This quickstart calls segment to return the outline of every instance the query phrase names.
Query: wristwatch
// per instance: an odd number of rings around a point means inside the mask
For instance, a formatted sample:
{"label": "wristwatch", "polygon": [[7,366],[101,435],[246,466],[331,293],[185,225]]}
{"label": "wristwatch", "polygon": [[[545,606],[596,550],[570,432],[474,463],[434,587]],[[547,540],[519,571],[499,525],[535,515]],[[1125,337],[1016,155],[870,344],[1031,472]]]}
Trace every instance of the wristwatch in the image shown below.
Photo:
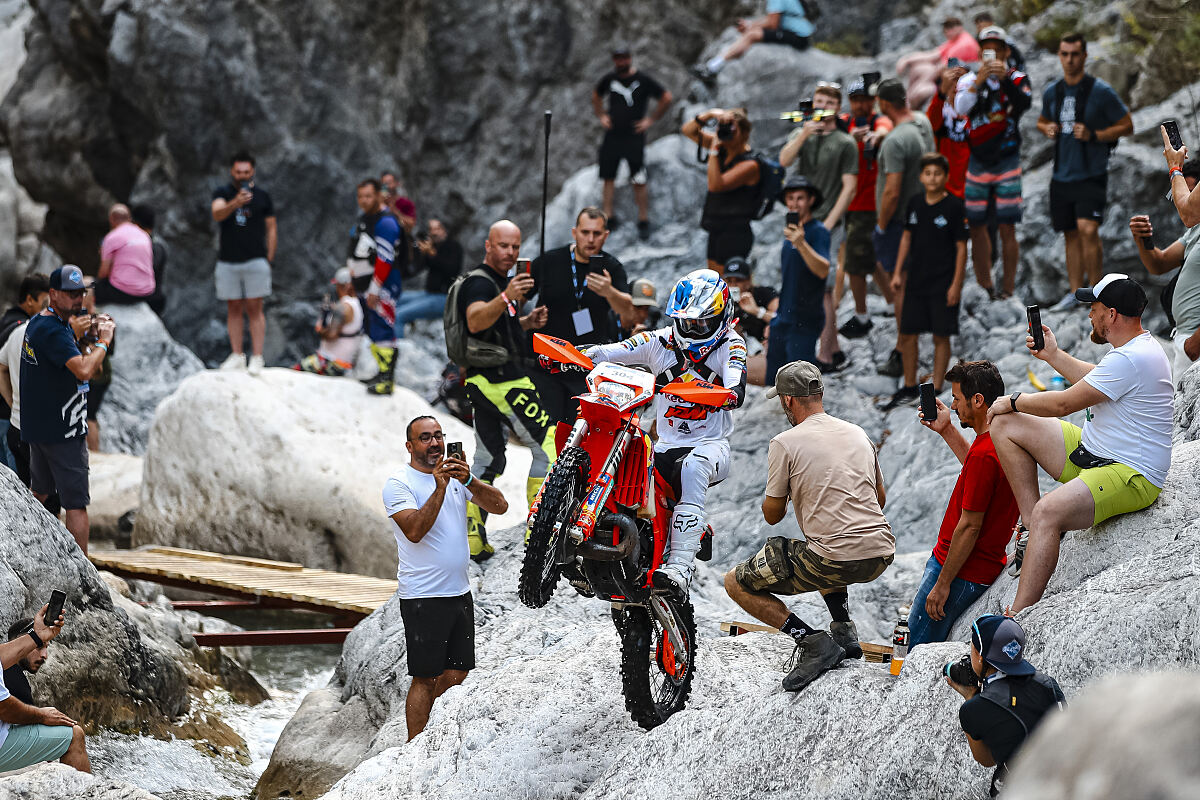
{"label": "wristwatch", "polygon": [[1017,400],[1022,393],[1019,391],[1013,393],[1010,397],[1010,402],[1012,412],[1017,412]]}
{"label": "wristwatch", "polygon": [[36,648],[40,649],[45,645],[42,639],[37,635],[35,631],[31,630],[27,632],[35,644]]}
{"label": "wristwatch", "polygon": [[767,311],[764,307],[760,307],[756,313],[757,318],[761,320],[765,320]]}

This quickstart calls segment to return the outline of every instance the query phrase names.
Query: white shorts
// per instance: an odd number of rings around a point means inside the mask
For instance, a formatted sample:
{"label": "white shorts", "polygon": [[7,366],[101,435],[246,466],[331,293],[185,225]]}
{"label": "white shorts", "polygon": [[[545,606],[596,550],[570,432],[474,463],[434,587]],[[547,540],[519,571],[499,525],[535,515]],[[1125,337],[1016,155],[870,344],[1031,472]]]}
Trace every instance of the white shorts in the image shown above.
{"label": "white shorts", "polygon": [[215,273],[216,293],[218,300],[224,301],[262,298],[271,295],[271,266],[265,258],[257,258],[242,262],[233,262],[217,261]]}

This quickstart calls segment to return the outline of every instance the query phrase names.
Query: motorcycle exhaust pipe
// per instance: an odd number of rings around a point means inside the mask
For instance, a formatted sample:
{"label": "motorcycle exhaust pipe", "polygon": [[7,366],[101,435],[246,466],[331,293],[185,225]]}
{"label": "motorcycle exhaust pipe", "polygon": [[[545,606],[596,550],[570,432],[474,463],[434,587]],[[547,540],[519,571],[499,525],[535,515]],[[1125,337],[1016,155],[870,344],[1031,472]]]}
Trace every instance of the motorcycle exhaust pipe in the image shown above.
{"label": "motorcycle exhaust pipe", "polygon": [[578,555],[598,561],[632,561],[636,565],[639,549],[638,534],[636,524],[628,515],[609,513],[600,518],[599,526],[606,529],[614,524],[622,533],[619,545],[607,545],[590,539],[578,545],[576,551]]}

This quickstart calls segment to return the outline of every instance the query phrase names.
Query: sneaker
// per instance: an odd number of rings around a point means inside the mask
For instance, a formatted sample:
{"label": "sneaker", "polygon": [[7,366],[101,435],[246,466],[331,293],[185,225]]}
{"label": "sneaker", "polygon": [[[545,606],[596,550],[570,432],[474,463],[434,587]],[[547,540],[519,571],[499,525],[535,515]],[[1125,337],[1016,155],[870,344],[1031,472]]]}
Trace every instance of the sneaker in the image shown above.
{"label": "sneaker", "polygon": [[219,369],[225,371],[244,371],[246,368],[246,358],[244,354],[240,353],[232,353],[220,364]]}
{"label": "sneaker", "polygon": [[839,328],[839,333],[843,336],[849,339],[854,339],[866,336],[873,327],[873,321],[869,319],[865,322],[861,322],[857,317],[853,317]]}
{"label": "sneaker", "polygon": [[638,237],[640,241],[648,241],[650,237],[650,224],[648,220],[641,220],[637,222]]}
{"label": "sneaker", "polygon": [[898,350],[893,349],[890,354],[886,362],[881,366],[876,369],[878,374],[890,377],[898,378],[903,375],[903,364],[901,355]]}
{"label": "sneaker", "polygon": [[253,355],[249,357],[248,366],[248,371],[250,375],[257,376],[261,374],[265,365],[263,356],[259,355]]}
{"label": "sneaker", "polygon": [[607,224],[608,231],[611,233],[616,231],[620,226],[620,222],[619,218],[615,215],[611,215],[608,219]]}
{"label": "sneaker", "polygon": [[903,404],[911,404],[917,401],[920,396],[919,386],[905,386],[897,390],[883,408],[884,411],[889,411]]}
{"label": "sneaker", "polygon": [[667,592],[682,602],[687,600],[691,576],[678,566],[672,565],[664,565],[655,570],[652,576],[652,584],[654,588]]}
{"label": "sneaker", "polygon": [[832,621],[830,627],[830,634],[835,642],[841,647],[849,659],[859,659],[863,657],[863,653],[854,621],[846,622]]}
{"label": "sneaker", "polygon": [[1014,549],[1008,569],[1009,575],[1013,577],[1020,577],[1024,554],[1026,549],[1029,537],[1029,530],[1022,524],[1018,523],[1015,539]]}
{"label": "sneaker", "polygon": [[800,691],[820,675],[834,667],[846,657],[846,653],[826,631],[816,631],[805,636],[798,640],[789,665],[792,667],[781,683],[784,689],[793,692]]}
{"label": "sneaker", "polygon": [[1079,304],[1073,292],[1068,292],[1059,302],[1052,306],[1049,310],[1054,311],[1063,311],[1073,309]]}
{"label": "sneaker", "polygon": [[707,64],[699,63],[689,68],[689,72],[709,88],[713,88],[716,84],[717,74],[708,69]]}

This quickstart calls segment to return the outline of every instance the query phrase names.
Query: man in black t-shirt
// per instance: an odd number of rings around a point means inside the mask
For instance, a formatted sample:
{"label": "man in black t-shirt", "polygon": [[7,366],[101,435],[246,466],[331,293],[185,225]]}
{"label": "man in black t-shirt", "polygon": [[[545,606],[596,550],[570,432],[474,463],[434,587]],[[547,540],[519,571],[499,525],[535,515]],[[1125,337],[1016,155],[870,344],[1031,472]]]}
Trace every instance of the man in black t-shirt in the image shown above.
{"label": "man in black t-shirt", "polygon": [[404,330],[407,323],[418,320],[442,318],[449,288],[462,270],[464,255],[461,245],[449,237],[448,231],[439,219],[430,219],[428,226],[428,234],[417,233],[416,245],[418,269],[427,269],[424,291],[405,291],[396,308],[395,334],[397,339],[404,339]]}
{"label": "man in black t-shirt", "polygon": [[227,301],[227,327],[232,353],[221,365],[221,369],[247,369],[247,360],[243,353],[243,314],[249,323],[252,351],[248,366],[250,374],[259,374],[263,367],[263,347],[265,336],[265,317],[263,311],[263,298],[271,294],[271,267],[274,261],[277,242],[276,220],[272,199],[264,189],[255,185],[255,159],[243,150],[231,158],[231,183],[213,190],[211,207],[212,218],[219,224],[220,240],[215,276],[217,299]]}
{"label": "man in black t-shirt", "polygon": [[[587,207],[580,211],[572,230],[573,244],[547,251],[532,262],[531,273],[539,303],[548,309],[548,318],[542,332],[568,341],[577,346],[615,342],[619,335],[612,315],[632,317],[633,308],[628,279],[620,261],[602,249],[609,233],[605,213],[594,207]],[[571,423],[577,415],[577,404],[572,398],[587,390],[584,376],[577,372],[561,372],[555,374],[541,373],[535,377],[546,409],[554,420]]]}
{"label": "man in black t-shirt", "polygon": [[[25,674],[36,674],[47,659],[49,643],[44,642],[41,646],[29,653],[14,664],[3,670],[3,683],[11,695],[27,705],[34,706],[31,687]],[[11,642],[27,634],[34,629],[33,618],[22,618],[9,627],[7,641]]]}
{"label": "man in black t-shirt", "polygon": [[[618,220],[612,215],[615,180],[621,160],[628,161],[630,178],[638,208],[638,236],[644,240],[649,236],[647,175],[644,164],[645,132],[663,116],[672,102],[672,95],[651,77],[633,68],[630,48],[622,45],[614,48],[612,54],[614,69],[601,78],[592,91],[592,107],[605,132],[599,152],[599,173],[603,183],[603,208],[611,230],[617,230]],[[658,100],[653,115],[646,116],[650,98]]]}
{"label": "man in black t-shirt", "polygon": [[1049,712],[1066,704],[1063,692],[1054,679],[1037,671],[1024,657],[1026,635],[1015,619],[990,613],[975,619],[971,632],[970,673],[965,673],[966,659],[951,667],[946,678],[947,684],[966,699],[959,712],[959,718],[973,757],[983,767],[997,767],[992,777],[991,796],[995,797],[1003,787],[1008,763]]}
{"label": "man in black t-shirt", "polygon": [[[549,315],[543,304],[521,317],[520,308],[532,291],[534,280],[528,274],[507,278],[518,257],[522,232],[512,221],[502,220],[492,224],[485,245],[485,259],[478,272],[468,273],[458,289],[458,310],[471,336],[508,349],[509,361],[494,367],[466,367],[465,390],[474,413],[476,448],[471,474],[491,485],[506,466],[505,448],[511,431],[531,450],[532,458],[527,485],[527,501],[531,503],[556,456],[553,421],[543,407],[539,393],[527,373],[532,359],[525,332],[543,328]],[[468,504],[468,539],[473,560],[484,561],[495,552],[487,541],[484,523],[487,514],[474,504]]]}

